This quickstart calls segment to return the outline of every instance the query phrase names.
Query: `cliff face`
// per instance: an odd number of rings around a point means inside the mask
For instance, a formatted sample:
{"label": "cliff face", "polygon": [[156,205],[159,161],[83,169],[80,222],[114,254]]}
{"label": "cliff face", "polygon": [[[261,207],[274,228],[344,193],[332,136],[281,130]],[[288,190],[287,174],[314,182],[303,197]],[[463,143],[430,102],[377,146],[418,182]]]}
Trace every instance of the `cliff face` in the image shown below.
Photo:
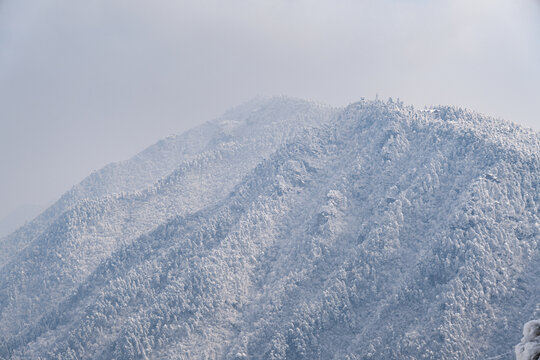
{"label": "cliff face", "polygon": [[0,270],[0,356],[11,358],[164,358],[272,359],[457,358],[480,359],[510,353],[519,339],[511,335],[540,308],[539,205],[540,136],[536,133],[464,110],[444,107],[418,111],[394,102],[360,102],[338,110],[297,100],[276,98],[255,100],[186,135],[168,139],[126,163],[112,165],[85,180],[55,206],[54,215],[20,230],[1,244],[11,249]]}

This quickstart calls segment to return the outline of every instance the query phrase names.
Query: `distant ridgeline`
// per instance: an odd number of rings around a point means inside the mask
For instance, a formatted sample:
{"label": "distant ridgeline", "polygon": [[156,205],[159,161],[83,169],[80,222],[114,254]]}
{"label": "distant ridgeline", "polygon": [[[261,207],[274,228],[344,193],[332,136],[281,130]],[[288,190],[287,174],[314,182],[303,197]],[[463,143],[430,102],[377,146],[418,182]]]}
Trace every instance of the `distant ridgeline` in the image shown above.
{"label": "distant ridgeline", "polygon": [[[281,97],[255,99],[179,136],[168,137],[125,162],[108,165],[76,185],[41,215],[0,241],[0,359],[512,359],[523,323],[540,316],[540,133],[458,108],[442,107],[417,110],[394,101],[362,101],[340,109],[300,100]],[[538,323],[532,322],[515,353],[523,357]]]}

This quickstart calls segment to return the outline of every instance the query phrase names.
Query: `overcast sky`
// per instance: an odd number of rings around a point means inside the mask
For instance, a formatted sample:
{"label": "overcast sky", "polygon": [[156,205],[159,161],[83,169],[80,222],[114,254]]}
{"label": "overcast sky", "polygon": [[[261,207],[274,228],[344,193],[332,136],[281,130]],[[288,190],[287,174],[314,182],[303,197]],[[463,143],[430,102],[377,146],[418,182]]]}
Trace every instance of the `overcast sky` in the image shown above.
{"label": "overcast sky", "polygon": [[394,97],[419,107],[434,104],[460,105],[540,130],[540,0],[354,0],[192,0],[84,0],[0,0],[0,218],[25,203],[47,204],[91,172],[110,162],[126,159],[168,134],[181,132],[257,95],[288,95],[344,106],[363,97]]}

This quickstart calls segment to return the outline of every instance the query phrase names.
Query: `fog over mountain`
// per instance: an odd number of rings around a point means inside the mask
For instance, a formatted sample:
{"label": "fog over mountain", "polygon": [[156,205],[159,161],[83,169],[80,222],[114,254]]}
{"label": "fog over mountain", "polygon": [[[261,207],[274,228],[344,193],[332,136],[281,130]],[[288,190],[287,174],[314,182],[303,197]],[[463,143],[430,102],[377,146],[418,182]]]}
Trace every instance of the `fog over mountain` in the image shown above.
{"label": "fog over mountain", "polygon": [[89,175],[31,222],[0,240],[0,359],[304,359],[511,359],[517,353],[523,324],[540,316],[540,134],[530,129],[455,107],[435,107],[418,110],[397,100],[361,100],[342,109],[286,97],[258,98],[232,109],[216,119],[177,136],[168,136],[127,161],[111,164]]}

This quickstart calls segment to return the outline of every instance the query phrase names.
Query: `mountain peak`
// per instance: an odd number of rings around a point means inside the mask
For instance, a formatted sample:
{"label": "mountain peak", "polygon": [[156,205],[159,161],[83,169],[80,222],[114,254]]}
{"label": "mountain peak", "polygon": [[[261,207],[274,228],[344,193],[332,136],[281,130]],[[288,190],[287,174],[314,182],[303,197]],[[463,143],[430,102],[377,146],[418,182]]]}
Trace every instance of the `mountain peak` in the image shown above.
{"label": "mountain peak", "polygon": [[484,359],[511,353],[523,323],[539,315],[540,277],[539,163],[539,134],[468,110],[444,107],[417,110],[398,101],[362,100],[343,108],[331,108],[294,98],[256,98],[191,131],[161,141],[126,162],[110,165],[85,179],[36,220],[0,242],[0,358],[35,358],[130,359],[134,358],[223,359],[246,358],[277,359],[461,358]]}

